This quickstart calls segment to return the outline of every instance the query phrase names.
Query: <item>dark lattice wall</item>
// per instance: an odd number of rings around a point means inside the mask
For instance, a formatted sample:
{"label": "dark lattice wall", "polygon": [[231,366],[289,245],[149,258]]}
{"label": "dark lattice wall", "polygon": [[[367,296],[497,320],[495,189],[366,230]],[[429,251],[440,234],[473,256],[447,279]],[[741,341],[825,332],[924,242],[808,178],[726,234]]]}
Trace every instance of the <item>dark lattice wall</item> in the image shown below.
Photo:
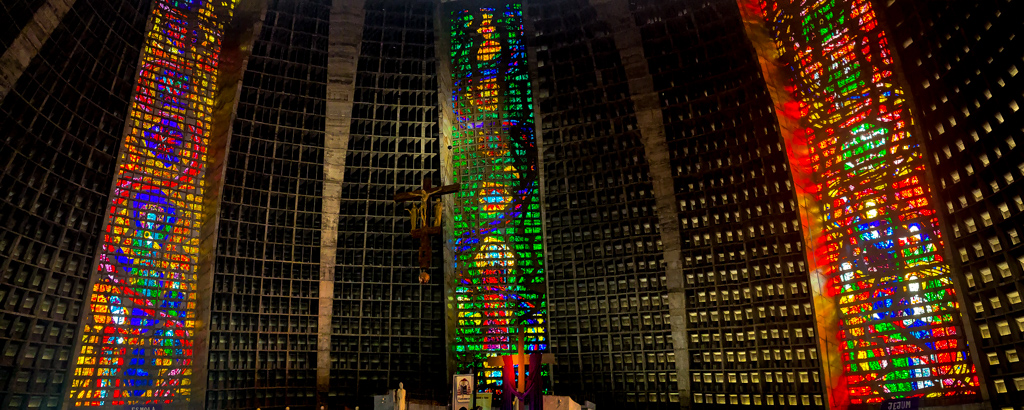
{"label": "dark lattice wall", "polygon": [[[150,5],[148,1],[85,1],[75,3],[0,105],[0,409],[55,409],[61,407],[80,315],[87,307],[83,300],[93,264],[123,128]],[[0,49],[4,51],[33,13],[38,2],[4,2],[12,22],[2,24],[5,32],[0,35]]]}
{"label": "dark lattice wall", "polygon": [[341,405],[370,407],[369,397],[396,388],[401,381],[413,397],[443,398],[445,389],[442,286],[440,239],[435,239],[431,284],[419,285],[417,255],[419,240],[409,236],[410,218],[404,207],[393,202],[394,193],[416,190],[426,177],[435,186],[440,186],[436,68],[432,1],[368,1],[365,6],[365,20],[355,85],[355,94],[340,210],[334,308],[331,333],[331,394]]}
{"label": "dark lattice wall", "polygon": [[303,409],[315,407],[320,243],[323,176],[329,1],[271,1],[244,75],[230,146],[219,229],[210,341],[208,408],[282,408]]}
{"label": "dark lattice wall", "polygon": [[536,49],[544,167],[546,224],[552,351],[559,357],[554,372],[554,391],[617,408],[676,408],[678,399],[661,244],[650,174],[632,105],[626,74],[608,24],[599,20],[593,8],[585,1],[532,2],[528,14],[538,35],[530,38],[530,46]]}
{"label": "dark lattice wall", "polygon": [[645,55],[662,103],[662,111],[671,157],[682,239],[686,321],[693,406],[794,404],[821,407],[823,402],[813,309],[798,212],[786,154],[754,49],[746,38],[736,1],[715,1],[698,4],[669,0],[635,2],[634,17],[643,34]]}

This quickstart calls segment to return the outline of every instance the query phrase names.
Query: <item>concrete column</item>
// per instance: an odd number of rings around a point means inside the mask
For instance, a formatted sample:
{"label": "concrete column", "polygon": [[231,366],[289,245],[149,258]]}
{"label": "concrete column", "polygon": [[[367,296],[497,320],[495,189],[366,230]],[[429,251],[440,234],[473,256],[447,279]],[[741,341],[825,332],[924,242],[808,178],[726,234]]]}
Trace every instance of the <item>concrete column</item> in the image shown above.
{"label": "concrete column", "polygon": [[649,169],[663,248],[669,301],[670,322],[681,408],[689,408],[690,398],[689,364],[687,351],[685,297],[681,258],[681,237],[671,164],[660,102],[643,50],[643,40],[626,0],[588,0],[597,12],[598,20],[608,23],[627,76],[631,98]]}
{"label": "concrete column", "polygon": [[[843,366],[841,340],[838,336],[839,310],[836,298],[829,295],[826,271],[828,262],[821,259],[816,252],[822,241],[815,232],[824,232],[820,210],[808,193],[814,191],[814,177],[802,166],[789,166],[794,184],[800,217],[809,277],[813,299],[813,306],[822,370],[821,385],[826,398],[825,406],[829,409],[849,409],[849,399],[845,382],[845,371]],[[796,103],[792,93],[786,89],[791,83],[785,63],[779,60],[780,56],[773,37],[766,26],[758,6],[744,0],[738,0],[738,4],[746,34],[756,52],[767,90],[774,104],[774,113],[779,125],[779,133],[785,143],[789,162],[798,164],[809,161],[809,152],[806,141],[800,137],[802,127],[799,115],[786,107]]]}
{"label": "concrete column", "polygon": [[218,66],[217,90],[215,96],[213,118],[213,134],[208,149],[209,164],[204,179],[205,188],[202,205],[203,211],[200,232],[200,254],[197,269],[197,289],[196,326],[194,340],[192,394],[189,409],[205,409],[208,389],[210,327],[219,225],[227,158],[239,96],[242,88],[242,80],[255,39],[260,33],[266,12],[266,0],[238,2],[231,21],[226,23]]}
{"label": "concrete column", "polygon": [[350,131],[355,81],[364,21],[364,0],[334,0],[331,8],[328,49],[328,69],[325,138],[323,198],[320,256],[318,333],[317,342],[317,399],[318,407],[327,405],[330,386],[330,351],[336,257],[341,192]]}
{"label": "concrete column", "polygon": [[57,27],[74,4],[76,0],[49,0],[35,12],[31,21],[25,26],[0,58],[0,100],[1,102],[10,91],[46,42],[53,31]]}

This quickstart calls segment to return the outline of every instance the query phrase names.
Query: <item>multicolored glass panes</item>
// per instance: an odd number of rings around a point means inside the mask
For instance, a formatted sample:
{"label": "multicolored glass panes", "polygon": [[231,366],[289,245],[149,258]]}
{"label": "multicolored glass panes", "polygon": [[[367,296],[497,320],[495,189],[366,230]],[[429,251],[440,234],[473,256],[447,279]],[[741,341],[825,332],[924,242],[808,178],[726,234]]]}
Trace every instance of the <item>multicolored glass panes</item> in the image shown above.
{"label": "multicolored glass panes", "polygon": [[[524,348],[527,353],[547,350],[545,278],[543,263],[539,187],[532,101],[524,40],[521,4],[495,2],[496,6],[453,11],[451,15],[451,55],[455,122],[452,133],[454,180],[461,186],[454,207],[455,289],[457,321],[453,348],[460,371],[483,368],[482,359],[516,352],[520,330],[524,336]],[[484,389],[495,389],[500,383],[500,369],[485,369],[476,373]]]}
{"label": "multicolored glass panes", "polygon": [[193,357],[193,339],[195,326],[198,247],[208,143],[212,132],[211,118],[223,24],[230,16],[234,1],[161,0],[154,3],[129,118],[99,254],[99,260],[69,396],[75,407],[146,404],[179,404],[190,400]]}
{"label": "multicolored glass panes", "polygon": [[977,394],[978,382],[968,349],[949,268],[942,256],[942,238],[925,171],[925,162],[916,138],[911,136],[913,120],[903,90],[895,81],[893,56],[870,0],[759,0],[760,8],[792,84],[791,90],[796,104],[791,111],[801,124],[790,140],[800,146],[790,161],[813,179],[803,201],[816,209],[805,210],[818,218],[808,235],[829,295],[837,300],[843,376],[831,394],[848,398],[848,404],[874,403],[900,397],[935,397]]}

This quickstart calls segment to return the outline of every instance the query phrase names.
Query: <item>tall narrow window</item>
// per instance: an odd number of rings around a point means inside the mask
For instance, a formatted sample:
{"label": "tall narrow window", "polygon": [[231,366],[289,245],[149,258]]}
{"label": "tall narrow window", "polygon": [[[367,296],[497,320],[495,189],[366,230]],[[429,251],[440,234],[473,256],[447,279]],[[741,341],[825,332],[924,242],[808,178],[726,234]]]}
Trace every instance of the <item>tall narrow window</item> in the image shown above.
{"label": "tall narrow window", "polygon": [[197,262],[208,145],[212,132],[212,112],[223,23],[230,18],[233,1],[177,1],[161,0],[154,3],[142,57],[115,180],[91,298],[91,311],[87,312],[70,395],[75,406],[89,406],[188,403],[193,366],[192,348],[196,318]]}
{"label": "tall narrow window", "polygon": [[[789,143],[809,147],[806,154],[791,150],[796,173],[808,176],[810,186],[804,190],[808,214],[824,216],[804,227],[818,248],[809,250],[830,282],[839,313],[838,334],[842,339],[845,381],[836,385],[847,390],[832,394],[850,397],[850,404],[865,404],[912,395],[943,396],[978,393],[978,386],[964,336],[957,330],[963,327],[947,263],[943,260],[941,234],[925,173],[926,162],[915,136],[911,135],[912,115],[894,73],[897,68],[886,35],[870,0],[842,0],[815,2],[788,0],[759,0],[765,23],[775,40],[775,53],[786,65],[795,104],[790,115],[799,121],[798,130],[787,137]],[[909,327],[898,312],[909,309],[928,313]],[[905,361],[903,354],[937,354],[935,361]],[[968,224],[968,231],[975,232],[976,226]],[[963,143],[958,141],[957,148],[964,151]]]}
{"label": "tall narrow window", "polygon": [[[521,4],[510,3],[502,6],[467,8],[451,14],[451,57],[455,122],[453,126],[453,175],[461,190],[455,202],[454,217],[456,264],[455,294],[457,317],[455,354],[459,367],[478,369],[483,358],[516,351],[517,333],[525,335],[525,352],[547,351],[546,308],[537,158],[530,79],[528,74]],[[478,371],[478,380],[496,390],[500,371]]]}

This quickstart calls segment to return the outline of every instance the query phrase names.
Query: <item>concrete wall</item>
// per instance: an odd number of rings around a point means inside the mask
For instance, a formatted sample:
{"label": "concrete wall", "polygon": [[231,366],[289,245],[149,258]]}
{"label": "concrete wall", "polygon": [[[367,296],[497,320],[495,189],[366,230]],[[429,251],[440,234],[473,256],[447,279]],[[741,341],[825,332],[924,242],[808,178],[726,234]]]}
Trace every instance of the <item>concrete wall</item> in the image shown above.
{"label": "concrete wall", "polygon": [[600,19],[608,23],[611,28],[622,61],[625,67],[631,96],[654,192],[656,210],[663,247],[667,284],[671,328],[680,404],[682,408],[688,408],[690,401],[689,362],[687,348],[685,298],[681,258],[682,250],[681,237],[670,156],[658,93],[648,67],[640,31],[636,25],[626,0],[590,0],[591,5],[597,10]]}
{"label": "concrete wall", "polygon": [[328,68],[324,165],[324,180],[320,261],[319,312],[317,345],[317,386],[318,406],[327,402],[330,384],[330,351],[340,200],[347,149],[349,144],[350,124],[353,103],[355,78],[360,45],[362,38],[364,17],[363,0],[333,0],[330,18],[330,34],[328,46]]}

